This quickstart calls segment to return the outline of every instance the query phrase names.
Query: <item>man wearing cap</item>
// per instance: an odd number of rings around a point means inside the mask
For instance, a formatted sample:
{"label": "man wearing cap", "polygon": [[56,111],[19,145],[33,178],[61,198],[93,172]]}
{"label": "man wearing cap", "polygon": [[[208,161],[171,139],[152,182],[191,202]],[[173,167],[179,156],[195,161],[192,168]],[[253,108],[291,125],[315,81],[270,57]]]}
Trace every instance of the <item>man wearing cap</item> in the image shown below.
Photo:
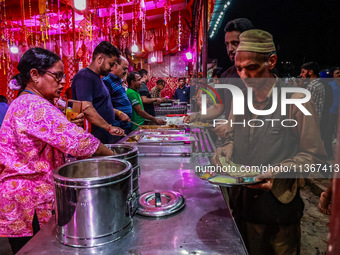
{"label": "man wearing cap", "polygon": [[[257,110],[266,110],[272,108],[272,96],[274,96],[274,88],[277,88],[277,107],[272,114],[255,116],[245,102],[244,115],[236,115],[231,111],[228,124],[224,124],[225,128],[224,136],[226,140],[224,146],[217,149],[213,157],[213,162],[220,164],[220,157],[226,157],[226,162],[231,160],[236,164],[251,166],[277,166],[280,171],[284,166],[293,167],[308,164],[322,163],[326,157],[320,136],[319,126],[315,108],[311,101],[301,104],[313,115],[305,115],[295,104],[289,104],[285,115],[281,115],[281,88],[287,86],[273,75],[271,71],[276,66],[277,58],[272,36],[267,31],[253,29],[242,33],[240,37],[240,43],[235,56],[235,64],[238,73],[248,89],[247,93],[252,93],[252,105]],[[249,254],[285,254],[289,255],[299,254],[300,236],[300,220],[303,214],[304,205],[299,193],[299,189],[303,184],[302,179],[298,179],[298,175],[293,173],[273,172],[269,171],[259,176],[263,182],[254,185],[231,188],[231,198],[234,205],[233,214],[248,250]],[[264,125],[260,127],[254,127],[250,125],[237,125],[236,123],[247,123],[251,119],[274,119],[279,120],[274,122],[264,121]],[[287,119],[294,119],[298,124],[293,127],[285,127],[281,125],[281,121]],[[295,93],[287,97],[294,99],[305,98],[305,94]],[[231,121],[236,124],[231,125]]]}

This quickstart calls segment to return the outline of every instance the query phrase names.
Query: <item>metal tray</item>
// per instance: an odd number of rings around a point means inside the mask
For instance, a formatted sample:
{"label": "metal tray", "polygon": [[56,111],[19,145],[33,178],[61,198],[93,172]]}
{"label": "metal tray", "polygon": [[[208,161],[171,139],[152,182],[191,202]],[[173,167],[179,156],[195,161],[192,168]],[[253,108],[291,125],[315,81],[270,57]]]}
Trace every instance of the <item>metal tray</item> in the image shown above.
{"label": "metal tray", "polygon": [[257,184],[265,181],[263,180],[257,181],[255,180],[256,176],[254,177],[234,177],[226,175],[217,175],[207,179],[209,183],[221,186],[228,187],[243,185],[250,185]]}
{"label": "metal tray", "polygon": [[149,129],[141,129],[135,132],[136,135],[171,135],[175,134],[176,135],[181,134],[179,135],[185,134],[185,130],[174,129],[168,130],[161,130],[153,129],[155,130]]}
{"label": "metal tray", "polygon": [[196,141],[198,139],[194,136],[189,134],[183,134],[179,135],[141,135],[141,137],[138,142],[138,144],[145,143],[165,143],[190,142]]}

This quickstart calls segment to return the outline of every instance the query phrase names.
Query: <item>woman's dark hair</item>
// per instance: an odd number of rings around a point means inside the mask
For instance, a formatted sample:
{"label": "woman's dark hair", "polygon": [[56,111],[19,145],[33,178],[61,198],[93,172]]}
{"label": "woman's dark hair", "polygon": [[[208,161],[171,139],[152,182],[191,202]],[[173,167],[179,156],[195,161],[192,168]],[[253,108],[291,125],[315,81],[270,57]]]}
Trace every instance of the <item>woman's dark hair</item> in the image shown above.
{"label": "woman's dark hair", "polygon": [[41,48],[32,48],[25,52],[21,58],[17,67],[20,73],[14,76],[13,79],[16,79],[18,83],[21,87],[21,89],[24,89],[31,78],[30,73],[31,69],[37,69],[39,74],[43,74],[51,67],[57,62],[61,60],[59,56],[48,50]]}

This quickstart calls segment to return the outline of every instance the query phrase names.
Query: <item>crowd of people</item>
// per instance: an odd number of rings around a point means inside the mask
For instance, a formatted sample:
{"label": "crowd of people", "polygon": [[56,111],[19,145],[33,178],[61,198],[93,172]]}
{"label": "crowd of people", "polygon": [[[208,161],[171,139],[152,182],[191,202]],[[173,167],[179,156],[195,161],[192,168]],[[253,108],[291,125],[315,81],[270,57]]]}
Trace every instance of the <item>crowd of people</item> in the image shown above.
{"label": "crowd of people", "polygon": [[[112,155],[113,151],[103,145],[118,142],[123,136],[128,134],[139,125],[143,125],[145,120],[160,125],[167,124],[164,120],[155,117],[154,105],[162,102],[166,99],[160,96],[160,92],[166,86],[164,79],[159,79],[155,88],[150,92],[147,86],[149,77],[148,72],[144,69],[134,72],[127,73],[129,63],[116,47],[109,42],[103,41],[94,49],[90,65],[81,70],[73,77],[71,86],[64,95],[74,103],[79,101],[80,111],[71,120],[66,117],[67,110],[65,104],[60,103],[60,96],[66,83],[63,64],[59,56],[47,50],[40,48],[32,48],[25,52],[21,58],[17,67],[19,73],[13,77],[10,85],[12,89],[19,90],[17,98],[9,105],[6,96],[0,96],[0,193],[3,197],[0,201],[0,235],[8,237],[14,254],[50,219],[52,211],[53,189],[53,182],[51,176],[52,170],[65,163],[65,155],[80,158]],[[84,117],[91,126],[87,133],[84,129]],[[183,88],[183,84],[178,87]]]}

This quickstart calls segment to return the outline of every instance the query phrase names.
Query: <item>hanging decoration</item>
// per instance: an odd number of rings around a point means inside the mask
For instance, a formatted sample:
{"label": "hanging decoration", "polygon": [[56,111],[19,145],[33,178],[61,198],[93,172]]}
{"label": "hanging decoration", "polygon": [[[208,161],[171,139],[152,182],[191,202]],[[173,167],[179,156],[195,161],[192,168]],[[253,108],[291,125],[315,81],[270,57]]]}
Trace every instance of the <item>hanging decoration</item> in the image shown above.
{"label": "hanging decoration", "polygon": [[48,1],[44,0],[39,0],[39,5],[38,3],[39,8],[40,20],[40,24],[41,40],[42,40],[44,44],[44,48],[46,49],[46,42],[49,38],[48,35],[48,31],[50,27],[48,20],[47,9],[47,7]]}
{"label": "hanging decoration", "polygon": [[140,18],[142,22],[142,43],[141,41],[142,47],[141,52],[145,52],[144,45],[145,28],[146,9],[145,3],[144,0],[141,0],[140,5]]}
{"label": "hanging decoration", "polygon": [[179,10],[179,12],[178,19],[179,17],[178,24],[178,51],[181,51],[181,37],[182,31],[181,18],[181,14]]}
{"label": "hanging decoration", "polygon": [[118,7],[116,1],[116,0],[115,1],[114,7],[115,11],[115,23],[114,30],[119,30],[118,23],[118,19],[117,21],[118,18],[118,14],[117,16],[118,12]]}
{"label": "hanging decoration", "polygon": [[158,0],[153,0],[156,10],[157,8],[157,3],[160,1]]}
{"label": "hanging decoration", "polygon": [[[32,11],[31,0],[29,0],[29,13],[30,27],[31,27],[30,32],[30,42],[32,46],[33,44],[33,31],[32,26],[33,28],[32,19]],[[59,12],[59,7],[58,10]]]}
{"label": "hanging decoration", "polygon": [[[173,4],[170,0],[121,0],[107,1],[91,0],[90,8],[85,12],[77,13],[75,17],[76,29],[73,33],[72,16],[70,1],[66,0],[18,0],[17,6],[13,7],[12,1],[0,0],[0,75],[6,74],[6,80],[9,75],[13,75],[17,61],[28,48],[41,47],[51,50],[62,57],[67,75],[66,89],[72,77],[78,69],[74,62],[73,52],[76,52],[76,58],[80,69],[87,66],[91,60],[94,47],[102,40],[110,41],[118,47],[122,53],[129,55],[131,53],[138,63],[150,53],[157,50],[160,57],[164,54],[174,53],[187,45],[187,27],[182,18],[187,18],[187,10],[180,12],[177,21],[177,16],[171,17]],[[19,54],[11,53],[9,48],[14,45],[19,47]],[[162,62],[157,57],[155,62]],[[161,23],[164,18],[164,25]],[[16,8],[14,12],[11,8]],[[179,10],[176,9],[176,15]]]}
{"label": "hanging decoration", "polygon": [[164,24],[166,28],[166,52],[168,49],[169,37],[168,24],[171,19],[171,0],[166,0],[164,6]]}
{"label": "hanging decoration", "polygon": [[23,30],[24,39],[25,39],[23,43],[24,43],[25,46],[26,44],[27,32],[25,22],[25,9],[24,0],[21,0],[20,3],[20,5],[22,13],[22,23],[21,30]]}

